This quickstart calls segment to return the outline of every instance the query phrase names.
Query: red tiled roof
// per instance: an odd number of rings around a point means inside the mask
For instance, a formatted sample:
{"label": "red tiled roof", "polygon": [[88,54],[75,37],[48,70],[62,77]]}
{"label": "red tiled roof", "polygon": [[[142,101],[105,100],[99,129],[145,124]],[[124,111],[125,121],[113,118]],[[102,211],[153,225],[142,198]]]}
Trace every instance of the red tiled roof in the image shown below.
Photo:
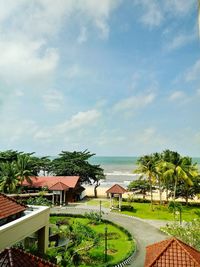
{"label": "red tiled roof", "polygon": [[31,254],[15,248],[8,248],[10,249],[6,249],[0,253],[0,266],[3,267],[57,267],[57,265],[51,263],[41,258],[35,256]]}
{"label": "red tiled roof", "polygon": [[49,190],[61,191],[69,189],[69,187],[65,184],[61,182],[57,182],[57,183],[50,187],[49,186]]}
{"label": "red tiled roof", "polygon": [[170,239],[159,242],[146,247],[146,252],[145,267],[200,267],[200,252],[176,238],[170,238]]}
{"label": "red tiled roof", "polygon": [[121,186],[117,184],[116,184],[114,185],[106,191],[106,193],[121,194],[125,193],[126,192],[128,191]]}
{"label": "red tiled roof", "polygon": [[31,185],[26,181],[23,182],[24,187],[25,186],[29,186],[38,188],[43,187],[51,188],[54,185],[60,182],[69,187],[70,188],[75,188],[79,179],[79,176],[33,176],[35,177],[30,177],[32,181],[32,183]]}
{"label": "red tiled roof", "polygon": [[0,194],[0,219],[2,219],[6,218],[10,216],[26,210],[26,206],[18,203],[12,198],[5,195],[1,193]]}

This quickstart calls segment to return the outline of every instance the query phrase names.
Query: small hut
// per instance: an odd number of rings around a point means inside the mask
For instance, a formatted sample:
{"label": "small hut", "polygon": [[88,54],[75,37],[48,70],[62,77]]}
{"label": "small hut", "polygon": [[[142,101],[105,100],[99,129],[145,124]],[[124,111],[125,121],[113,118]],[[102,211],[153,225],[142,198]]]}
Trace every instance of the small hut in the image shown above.
{"label": "small hut", "polygon": [[114,206],[114,202],[113,201],[115,197],[118,197],[119,203],[118,207],[119,211],[121,211],[122,195],[126,192],[128,191],[121,186],[117,184],[116,184],[114,185],[106,191],[107,194],[110,198],[110,208],[111,210],[115,208]]}

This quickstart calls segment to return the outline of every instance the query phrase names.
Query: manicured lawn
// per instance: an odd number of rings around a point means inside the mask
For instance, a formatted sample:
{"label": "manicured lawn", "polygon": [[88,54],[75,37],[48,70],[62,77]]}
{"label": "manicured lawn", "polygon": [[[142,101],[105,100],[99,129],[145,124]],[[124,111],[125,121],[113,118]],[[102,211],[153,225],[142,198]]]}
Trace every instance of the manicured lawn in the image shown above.
{"label": "manicured lawn", "polygon": [[[80,253],[82,260],[79,265],[81,267],[86,267],[93,266],[104,267],[108,265],[104,263],[105,237],[105,226],[107,226],[107,235],[108,239],[107,243],[108,253],[108,262],[109,266],[113,266],[129,256],[135,248],[135,243],[126,233],[116,226],[108,223],[102,223],[95,225],[91,223],[89,219],[85,218],[63,217],[59,217],[53,216],[49,218],[51,224],[55,224],[58,220],[67,219],[70,225],[74,225],[78,223],[89,226],[92,230],[96,232],[100,239],[100,241],[98,245],[86,251],[84,250],[80,250]],[[91,244],[91,240],[86,239],[74,249],[79,249],[86,246],[87,242],[89,246]]]}
{"label": "manicured lawn", "polygon": [[[134,207],[134,211],[123,211],[120,213],[130,215],[141,218],[145,219],[160,220],[168,220],[170,221],[174,220],[173,213],[169,212],[168,208],[169,207],[165,206],[154,205],[154,211],[151,211],[150,203],[139,203],[135,202],[131,203],[123,202],[122,205],[130,205]],[[186,221],[190,221],[195,218],[200,218],[200,207],[183,206],[182,217],[182,219]],[[88,201],[88,205],[94,205],[99,206],[100,201],[95,199],[92,199]],[[109,200],[105,199],[107,200],[102,200],[102,207],[110,208],[109,207]]]}

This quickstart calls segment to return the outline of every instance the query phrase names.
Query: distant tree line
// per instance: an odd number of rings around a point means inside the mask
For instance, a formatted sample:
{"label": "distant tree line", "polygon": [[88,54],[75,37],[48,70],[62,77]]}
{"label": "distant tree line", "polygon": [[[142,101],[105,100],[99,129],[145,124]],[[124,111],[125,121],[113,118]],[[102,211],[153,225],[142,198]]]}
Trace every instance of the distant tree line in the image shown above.
{"label": "distant tree line", "polygon": [[197,194],[200,194],[200,176],[198,168],[197,163],[193,163],[191,158],[187,156],[181,156],[178,152],[166,150],[161,153],[154,153],[149,155],[145,155],[139,158],[137,162],[138,166],[134,172],[138,174],[141,174],[139,179],[131,182],[129,185],[129,190],[138,193],[142,194],[144,199],[148,191],[150,194],[151,202],[151,206],[153,210],[153,191],[156,187],[159,191],[159,199],[161,205],[162,203],[162,194],[165,189],[166,193],[166,200],[168,203],[168,198],[172,196],[173,202],[180,197],[184,198],[187,204],[189,199],[193,199]]}
{"label": "distant tree line", "polygon": [[20,152],[15,150],[9,150],[0,152],[0,191],[6,193],[13,193],[20,192],[24,180],[31,184],[30,176],[36,176],[41,175],[70,176],[80,176],[80,182],[83,183],[94,184],[94,194],[97,198],[97,188],[100,184],[100,180],[105,178],[104,172],[100,165],[93,165],[88,162],[90,158],[95,155],[86,150],[82,152],[75,152],[62,151],[58,156],[58,157],[52,160],[48,156],[42,157],[38,157],[31,153]]}

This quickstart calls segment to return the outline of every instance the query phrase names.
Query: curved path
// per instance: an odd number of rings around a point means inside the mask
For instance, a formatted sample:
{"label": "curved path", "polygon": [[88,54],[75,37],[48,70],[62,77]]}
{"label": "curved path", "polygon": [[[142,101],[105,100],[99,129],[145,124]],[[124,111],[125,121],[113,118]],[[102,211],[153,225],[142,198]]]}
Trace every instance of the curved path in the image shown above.
{"label": "curved path", "polygon": [[[133,236],[137,243],[137,251],[134,258],[132,263],[128,266],[141,267],[145,266],[144,265],[145,253],[146,252],[145,247],[150,244],[161,241],[161,240],[166,239],[166,235],[165,234],[160,232],[159,229],[153,226],[151,220],[151,224],[144,220],[131,216],[122,215],[117,213],[112,213],[107,209],[103,209],[104,213],[102,218],[107,219],[126,228]],[[87,207],[82,206],[76,207],[70,207],[66,206],[68,207],[57,207],[51,208],[51,213],[63,213],[80,214],[84,214],[85,212],[92,211],[100,211],[96,208],[87,206]]]}

